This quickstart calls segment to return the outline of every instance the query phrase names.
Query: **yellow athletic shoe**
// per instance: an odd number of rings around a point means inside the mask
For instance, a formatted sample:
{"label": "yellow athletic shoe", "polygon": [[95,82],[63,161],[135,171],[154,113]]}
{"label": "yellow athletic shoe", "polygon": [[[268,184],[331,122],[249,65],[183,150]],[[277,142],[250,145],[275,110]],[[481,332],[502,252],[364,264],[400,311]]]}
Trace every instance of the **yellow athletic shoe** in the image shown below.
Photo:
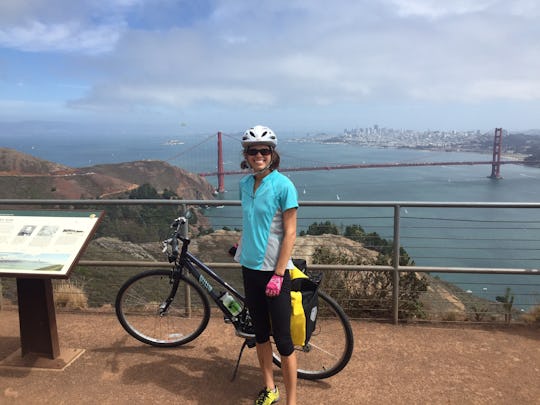
{"label": "yellow athletic shoe", "polygon": [[270,390],[267,388],[261,390],[255,402],[255,405],[269,405],[277,403],[279,400],[279,392],[277,387],[276,386],[274,390]]}

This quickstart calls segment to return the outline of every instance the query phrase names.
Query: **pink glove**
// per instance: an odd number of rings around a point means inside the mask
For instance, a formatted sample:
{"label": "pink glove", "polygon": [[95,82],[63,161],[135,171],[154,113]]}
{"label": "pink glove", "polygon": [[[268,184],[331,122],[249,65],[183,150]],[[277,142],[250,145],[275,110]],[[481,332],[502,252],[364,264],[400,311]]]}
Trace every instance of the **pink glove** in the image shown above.
{"label": "pink glove", "polygon": [[265,292],[268,297],[274,297],[279,295],[280,293],[283,282],[283,276],[280,276],[276,274],[274,274],[267,284]]}

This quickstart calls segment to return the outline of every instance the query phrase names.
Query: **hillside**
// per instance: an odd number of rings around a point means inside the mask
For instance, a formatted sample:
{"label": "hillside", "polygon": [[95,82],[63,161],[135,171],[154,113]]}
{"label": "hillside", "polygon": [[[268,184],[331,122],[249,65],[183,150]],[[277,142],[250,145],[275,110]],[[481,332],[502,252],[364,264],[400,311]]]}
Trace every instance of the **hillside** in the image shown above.
{"label": "hillside", "polygon": [[[150,243],[135,244],[114,238],[103,237],[96,239],[90,243],[82,259],[87,260],[129,260],[152,261],[165,261],[165,257],[157,240]],[[360,258],[364,265],[375,264],[378,256],[377,252],[366,248],[360,243],[341,236],[332,235],[334,243],[329,246],[328,235],[305,235],[297,238],[292,257],[307,259],[308,266],[312,263],[312,255],[315,249],[322,246],[328,247],[332,252]],[[420,300],[424,303],[426,310],[430,313],[429,319],[437,319],[451,313],[458,319],[463,319],[467,317],[467,303],[462,301],[463,294],[456,288],[435,278],[426,275],[429,281],[428,290],[421,294]],[[232,259],[228,254],[228,248],[234,244],[240,237],[240,232],[236,231],[217,230],[209,234],[196,237],[191,240],[190,251],[206,263],[214,262],[233,263]],[[91,302],[99,302],[99,298],[92,298],[93,290],[99,297],[104,296],[113,297],[119,286],[128,276],[139,270],[117,269],[112,270],[104,268],[100,271],[95,268],[79,268],[76,272],[75,279],[83,279],[89,293]],[[242,288],[241,272],[236,270],[214,269],[235,287]],[[337,273],[332,276],[327,272],[325,277],[342,277],[346,275]],[[485,305],[485,303],[478,301],[476,305]]]}
{"label": "hillside", "polygon": [[0,148],[0,173],[2,176],[9,175],[39,175],[45,173],[52,173],[58,171],[66,171],[70,169],[68,167],[56,163],[50,162],[36,158],[30,155],[25,154],[12,149],[4,148]]}
{"label": "hillside", "polygon": [[101,175],[106,175],[123,180],[123,181],[138,185],[146,183],[150,184],[160,192],[166,189],[174,191],[180,198],[187,199],[213,199],[214,188],[206,180],[195,174],[162,161],[148,161],[138,161],[114,164],[97,165],[87,168],[81,169]]}
{"label": "hillside", "polygon": [[112,198],[119,197],[145,183],[151,184],[155,189],[161,192],[165,189],[171,190],[181,197],[187,199],[212,199],[214,189],[206,180],[196,175],[162,161],[142,161],[94,166],[83,168],[73,168],[44,160],[7,148],[0,148],[0,198],[62,199],[83,199]]}

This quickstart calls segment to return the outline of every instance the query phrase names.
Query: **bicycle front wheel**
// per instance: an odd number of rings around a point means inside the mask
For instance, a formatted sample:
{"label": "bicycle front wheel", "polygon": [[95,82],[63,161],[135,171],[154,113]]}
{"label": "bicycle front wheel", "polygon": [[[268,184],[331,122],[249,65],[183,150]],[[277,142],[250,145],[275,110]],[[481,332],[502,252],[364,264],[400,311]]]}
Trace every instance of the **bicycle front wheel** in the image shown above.
{"label": "bicycle front wheel", "polygon": [[210,316],[210,305],[207,297],[201,287],[193,281],[181,275],[176,293],[167,307],[166,302],[173,288],[172,271],[168,270],[149,270],[136,275],[128,280],[120,289],[116,298],[115,307],[117,316],[121,324],[130,335],[144,343],[160,347],[169,347],[178,346],[190,342],[201,334],[208,324]]}
{"label": "bicycle front wheel", "polygon": [[[323,292],[318,291],[318,314],[315,328],[308,344],[303,347],[296,347],[296,351],[298,366],[298,377],[303,379],[314,380],[327,378],[336,374],[346,366],[351,357],[354,344],[352,329],[349,321],[343,310],[333,299]],[[281,358],[274,344],[273,346],[273,362],[281,368]]]}

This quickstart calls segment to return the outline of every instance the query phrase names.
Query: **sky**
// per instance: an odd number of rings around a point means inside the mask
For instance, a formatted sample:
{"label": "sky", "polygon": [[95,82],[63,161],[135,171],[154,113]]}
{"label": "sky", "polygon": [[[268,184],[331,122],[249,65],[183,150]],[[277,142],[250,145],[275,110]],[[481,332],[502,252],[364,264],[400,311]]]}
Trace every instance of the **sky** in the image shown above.
{"label": "sky", "polygon": [[70,128],[120,133],[199,133],[220,131],[241,131],[255,124],[269,125],[277,132],[304,133],[374,126],[423,130],[491,130],[496,127],[517,131],[540,127],[540,1],[528,0],[303,0],[1,0],[0,5],[0,123],[39,122],[43,127],[68,124]]}

